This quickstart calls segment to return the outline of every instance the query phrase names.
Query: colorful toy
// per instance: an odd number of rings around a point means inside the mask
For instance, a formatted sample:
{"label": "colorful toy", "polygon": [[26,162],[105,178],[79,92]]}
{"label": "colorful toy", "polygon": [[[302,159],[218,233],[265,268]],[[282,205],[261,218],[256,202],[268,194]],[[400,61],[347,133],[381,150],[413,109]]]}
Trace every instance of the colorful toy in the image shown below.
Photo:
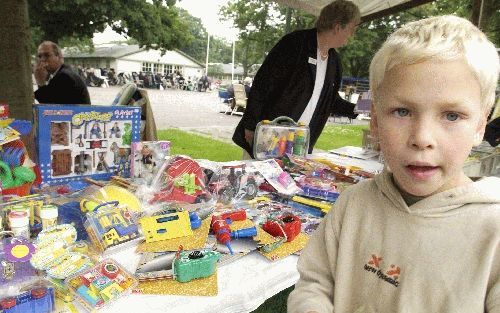
{"label": "colorful toy", "polygon": [[255,197],[258,191],[258,178],[254,175],[246,172],[245,168],[246,164],[239,164],[235,165],[226,165],[222,166],[221,173],[217,180],[211,181],[209,185],[209,190],[218,196],[218,201],[224,203],[229,203],[234,198],[240,198],[251,199]]}
{"label": "colorful toy", "polygon": [[185,210],[180,212],[170,212],[170,213],[141,218],[139,221],[147,243],[181,237],[188,236],[193,234],[191,227],[189,213]]}
{"label": "colorful toy", "polygon": [[138,179],[142,179],[149,185],[151,184],[154,177],[162,166],[165,161],[165,158],[170,155],[170,141],[141,141],[143,142],[132,143],[132,152],[133,158],[131,165],[131,177]]}
{"label": "colorful toy", "polygon": [[216,264],[220,257],[220,253],[215,251],[205,250],[183,251],[182,248],[177,252],[173,267],[174,271],[175,279],[180,282],[187,282],[199,278],[208,277],[214,274],[216,269]]}
{"label": "colorful toy", "polygon": [[214,216],[216,215],[212,216],[211,227],[213,233],[216,237],[217,241],[222,244],[226,245],[229,250],[230,254],[234,254],[231,245],[231,231],[229,225],[226,220],[221,216]]}
{"label": "colorful toy", "polygon": [[105,259],[93,267],[77,274],[66,279],[65,283],[71,291],[75,294],[82,305],[90,311],[101,308],[106,304],[128,293],[137,286],[137,280],[125,270],[121,267],[113,259]]}
{"label": "colorful toy", "polygon": [[253,146],[254,148],[253,154],[257,159],[261,160],[269,158],[280,158],[287,154],[291,154],[300,156],[304,156],[308,153],[309,139],[309,127],[302,123],[301,122],[297,123],[289,117],[281,116],[272,121],[264,120],[258,123],[256,127]]}
{"label": "colorful toy", "polygon": [[300,233],[301,229],[301,222],[299,217],[294,215],[285,215],[275,219],[271,219],[262,225],[263,230],[275,237],[285,237],[287,242],[293,241],[298,234]]}
{"label": "colorful toy", "polygon": [[55,302],[54,289],[51,287],[47,287],[35,287],[14,297],[10,297],[0,300],[0,311],[4,313],[52,313],[55,309]]}
{"label": "colorful toy", "polygon": [[210,198],[210,196],[205,190],[205,176],[201,167],[194,160],[183,157],[174,157],[170,162],[166,162],[158,173],[157,177],[153,181],[152,185],[155,186],[157,181],[162,185],[160,191],[155,193],[153,197],[149,202],[151,203],[169,201],[177,201],[191,203],[199,203]]}
{"label": "colorful toy", "polygon": [[131,244],[138,240],[140,235],[134,214],[124,206],[116,206],[116,203],[103,203],[101,207],[95,208],[93,212],[87,213],[87,220],[84,224],[90,239],[92,242],[100,252],[108,252],[112,248],[128,242]]}
{"label": "colorful toy", "polygon": [[[79,106],[51,105],[35,105],[36,126],[36,144],[38,151],[42,182],[54,185],[80,180],[84,177],[90,177],[96,179],[108,179],[118,172],[125,177],[129,172],[131,143],[139,141],[141,112],[140,107]],[[126,140],[122,140],[125,136],[121,130],[126,130]],[[109,130],[109,124],[113,126]]]}

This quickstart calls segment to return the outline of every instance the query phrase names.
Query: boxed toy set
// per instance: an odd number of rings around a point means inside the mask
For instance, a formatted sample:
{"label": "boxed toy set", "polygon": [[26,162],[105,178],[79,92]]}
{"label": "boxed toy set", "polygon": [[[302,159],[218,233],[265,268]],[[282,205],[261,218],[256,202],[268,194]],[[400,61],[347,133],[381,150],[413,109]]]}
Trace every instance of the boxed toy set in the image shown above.
{"label": "boxed toy set", "polygon": [[132,142],[132,150],[131,177],[137,182],[143,182],[149,185],[151,184],[153,179],[165,161],[165,157],[170,156],[170,148],[171,146],[170,141],[141,141],[141,142]]}
{"label": "boxed toy set", "polygon": [[34,105],[34,111],[37,130],[36,140],[38,157],[42,181],[51,185],[66,183],[70,181],[80,180],[84,177],[90,177],[94,179],[107,179],[114,175],[118,175],[126,177],[130,175],[130,164],[131,146],[133,142],[138,142],[140,138],[141,107],[55,105]]}
{"label": "boxed toy set", "polygon": [[287,154],[301,156],[307,156],[309,145],[309,138],[310,134],[309,127],[301,122],[297,123],[289,117],[283,116],[277,118],[272,121],[264,120],[257,124],[254,137],[253,152],[255,158],[261,160],[272,158],[280,158]]}

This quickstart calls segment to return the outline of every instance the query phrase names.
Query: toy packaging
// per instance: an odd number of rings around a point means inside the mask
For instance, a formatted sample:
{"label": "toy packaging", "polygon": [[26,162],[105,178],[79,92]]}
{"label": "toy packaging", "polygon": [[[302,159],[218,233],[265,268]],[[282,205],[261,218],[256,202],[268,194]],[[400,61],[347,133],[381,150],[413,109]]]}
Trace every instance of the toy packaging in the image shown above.
{"label": "toy packaging", "polygon": [[302,156],[307,156],[309,145],[309,138],[310,134],[309,127],[301,123],[297,123],[288,117],[283,116],[277,118],[272,121],[264,120],[257,124],[254,137],[253,148],[253,153],[255,158],[260,160],[272,158],[280,158],[288,154]]}
{"label": "toy packaging", "polygon": [[90,177],[94,179],[107,179],[113,175],[118,175],[126,177],[130,176],[130,162],[131,146],[133,142],[138,142],[140,137],[140,125],[141,111],[139,107],[56,105],[35,105],[36,139],[38,158],[42,178],[42,182],[54,185],[82,179],[84,177]]}
{"label": "toy packaging", "polygon": [[205,203],[213,199],[207,188],[208,180],[203,167],[197,162],[189,157],[181,156],[172,156],[164,163],[153,180],[152,187],[156,190],[153,194],[153,196],[149,201],[150,204],[165,202],[183,202],[187,204],[201,203]]}
{"label": "toy packaging", "polygon": [[116,262],[112,259],[105,259],[95,266],[66,279],[65,283],[83,306],[90,311],[101,308],[120,297],[131,292],[137,285],[137,280]]}
{"label": "toy packaging", "polygon": [[53,287],[47,282],[40,281],[28,286],[27,286],[18,294],[10,296],[4,298],[0,296],[0,312],[5,313],[48,313],[55,312],[56,307],[55,302],[55,292]]}
{"label": "toy packaging", "polygon": [[254,198],[257,194],[259,186],[265,180],[260,174],[256,172],[254,168],[240,161],[223,163],[211,177],[208,187],[209,190],[217,201],[224,204],[234,203],[244,199],[248,200]]}
{"label": "toy packaging", "polygon": [[138,182],[144,182],[149,185],[150,185],[154,177],[165,161],[165,157],[170,155],[170,141],[143,141],[141,142],[132,142],[132,150],[131,177]]}
{"label": "toy packaging", "polygon": [[140,233],[136,221],[136,217],[133,211],[122,205],[120,205],[115,201],[114,203],[110,202],[94,209],[94,211],[87,213],[87,219],[84,224],[90,239],[98,251],[102,253],[110,253],[118,247],[123,247],[135,244],[141,239]]}

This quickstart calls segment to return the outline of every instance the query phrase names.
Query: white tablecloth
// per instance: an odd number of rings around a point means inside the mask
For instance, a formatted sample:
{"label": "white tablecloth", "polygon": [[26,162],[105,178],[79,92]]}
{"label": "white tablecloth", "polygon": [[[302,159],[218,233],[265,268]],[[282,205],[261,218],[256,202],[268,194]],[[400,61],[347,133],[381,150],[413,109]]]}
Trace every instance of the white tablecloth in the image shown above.
{"label": "white tablecloth", "polygon": [[[218,295],[214,297],[170,296],[135,294],[128,295],[113,302],[108,306],[101,309],[99,313],[122,313],[139,312],[143,313],[156,312],[160,313],[171,312],[180,312],[184,313],[195,312],[233,313],[250,312],[256,309],[267,299],[295,284],[299,277],[296,267],[298,256],[293,255],[277,261],[271,262],[255,251],[233,262],[218,268]],[[109,256],[117,261],[128,270],[133,273],[139,261],[139,256],[131,249]],[[84,312],[79,305],[77,307]]]}

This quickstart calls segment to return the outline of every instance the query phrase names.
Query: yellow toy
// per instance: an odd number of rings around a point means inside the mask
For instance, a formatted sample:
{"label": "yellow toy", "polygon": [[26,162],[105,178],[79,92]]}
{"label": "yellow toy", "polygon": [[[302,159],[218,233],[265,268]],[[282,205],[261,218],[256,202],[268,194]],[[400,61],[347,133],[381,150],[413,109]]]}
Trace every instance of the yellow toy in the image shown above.
{"label": "yellow toy", "polygon": [[189,214],[186,210],[181,212],[172,212],[156,216],[144,217],[139,220],[146,242],[148,243],[180,237],[188,236],[193,234],[191,227]]}

